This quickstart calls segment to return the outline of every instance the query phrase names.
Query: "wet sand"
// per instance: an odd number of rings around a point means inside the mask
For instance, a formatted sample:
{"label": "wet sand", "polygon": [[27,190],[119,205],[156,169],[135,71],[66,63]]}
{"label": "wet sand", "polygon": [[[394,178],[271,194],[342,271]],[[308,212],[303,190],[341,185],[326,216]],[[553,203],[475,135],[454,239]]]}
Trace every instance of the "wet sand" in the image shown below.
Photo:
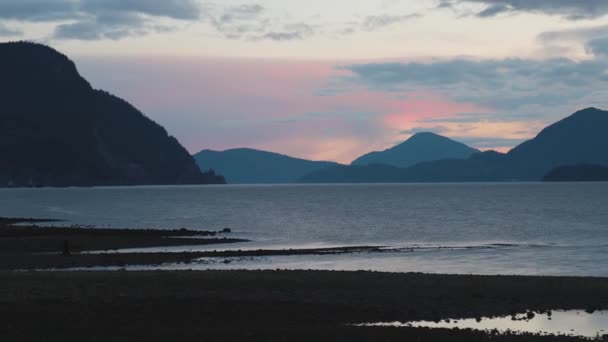
{"label": "wet sand", "polygon": [[[214,258],[307,255],[342,254],[380,251],[382,247],[372,246],[360,246],[331,248],[260,250],[235,250],[187,252],[158,252],[114,253],[118,249],[143,249],[151,247],[176,247],[187,246],[191,247],[249,242],[247,240],[228,237],[231,230],[218,231],[138,229],[105,229],[85,227],[52,227],[41,225],[51,221],[27,219],[0,219],[0,270],[29,270],[132,266],[145,265],[158,265],[170,263],[182,263],[187,264],[199,258]],[[66,241],[68,245],[69,253],[64,252]]]}
{"label": "wet sand", "polygon": [[459,330],[436,330],[416,328],[353,327],[352,323],[387,321],[429,320],[504,315],[530,310],[541,311],[561,309],[603,309],[608,307],[608,279],[594,278],[469,276],[375,273],[369,272],[272,271],[207,271],[197,272],[0,272],[0,335],[6,341],[190,341],[521,341],[583,341],[578,338],[523,335],[493,335],[482,332]]}
{"label": "wet sand", "polygon": [[[140,229],[104,229],[85,227],[53,227],[44,225],[53,220],[19,219],[0,218],[0,270],[13,270],[59,268],[103,266],[152,265],[173,262],[186,262],[198,257],[194,254],[184,253],[177,254],[171,253],[134,253],[119,255],[110,252],[121,249],[137,248],[183,246],[194,246],[239,243],[248,241],[230,237],[230,231],[199,231],[183,229],[175,230]],[[85,254],[92,251],[109,251],[108,253],[94,254]]]}
{"label": "wet sand", "polygon": [[[357,327],[356,323],[488,317],[536,311],[579,309],[591,311],[608,308],[608,278],[538,277],[402,274],[368,272],[278,271],[83,272],[11,271],[17,269],[59,269],[69,267],[151,265],[169,262],[190,262],[197,257],[231,257],[238,256],[331,254],[376,251],[379,247],[358,247],[287,250],[232,251],[185,253],[166,253],[88,254],[79,252],[89,250],[184,245],[183,241],[210,244],[244,241],[220,237],[218,232],[127,230],[112,230],[80,228],[46,228],[31,222],[26,226],[13,226],[23,220],[0,220],[0,336],[7,341],[327,341],[583,341],[579,338],[524,335],[497,335],[477,331],[415,328]],[[66,240],[70,241],[71,255],[62,255],[60,250]]]}

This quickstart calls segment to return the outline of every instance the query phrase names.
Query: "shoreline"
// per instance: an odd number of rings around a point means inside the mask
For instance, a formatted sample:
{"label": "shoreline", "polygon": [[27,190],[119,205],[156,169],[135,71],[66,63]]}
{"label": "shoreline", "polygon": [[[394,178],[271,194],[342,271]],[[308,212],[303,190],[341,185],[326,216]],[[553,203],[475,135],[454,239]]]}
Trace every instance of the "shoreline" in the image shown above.
{"label": "shoreline", "polygon": [[[175,230],[159,229],[115,229],[71,226],[73,227],[52,227],[40,225],[40,223],[59,222],[57,220],[16,218],[0,218],[0,270],[56,270],[76,268],[144,266],[151,266],[175,263],[191,263],[200,258],[217,258],[279,256],[332,255],[382,251],[383,246],[356,246],[291,249],[238,249],[172,252],[146,252],[145,248],[182,247],[195,247],[218,245],[227,245],[251,242],[245,239],[225,237],[233,232],[228,228],[218,231],[203,231],[184,229]],[[118,252],[118,250],[141,249],[141,252]]]}
{"label": "shoreline", "polygon": [[31,341],[42,339],[59,340],[69,337],[95,336],[95,341],[164,340],[258,341],[262,340],[315,341],[386,341],[390,340],[455,341],[583,341],[587,339],[575,337],[522,334],[496,334],[474,330],[376,327],[354,327],[356,323],[475,318],[571,309],[592,311],[608,309],[608,278],[443,275],[367,272],[311,271],[151,271],[147,272],[0,272],[0,315],[5,318],[0,331],[8,340]]}
{"label": "shoreline", "polygon": [[[325,271],[234,270],[180,271],[65,271],[70,268],[117,267],[174,263],[189,263],[198,258],[219,258],[294,255],[327,255],[384,251],[383,246],[359,246],[300,249],[232,250],[165,253],[88,253],[101,248],[112,249],[225,244],[248,241],[224,236],[232,232],[228,229],[216,231],[123,229],[96,229],[88,227],[52,227],[38,226],[49,220],[0,219],[0,318],[0,336],[17,341],[91,339],[96,341],[169,340],[255,341],[263,340],[296,341],[382,341],[403,340],[426,341],[587,341],[583,338],[510,333],[502,334],[471,330],[400,327],[370,327],[354,326],[359,323],[474,318],[505,316],[529,312],[544,313],[557,310],[585,310],[589,312],[608,309],[608,278],[582,277],[452,275],[441,274]],[[64,254],[59,250],[69,240],[70,250]]]}
{"label": "shoreline", "polygon": [[[110,252],[122,249],[160,247],[201,246],[249,242],[249,240],[227,237],[232,232],[228,228],[218,231],[200,231],[184,229],[175,230],[157,229],[111,229],[73,226],[69,227],[53,227],[40,224],[58,221],[59,220],[19,218],[0,218],[0,270],[33,269],[52,269],[78,267],[160,264],[170,262],[181,262],[194,259],[197,254],[143,253],[119,254]],[[87,254],[94,251],[102,251],[98,254]]]}

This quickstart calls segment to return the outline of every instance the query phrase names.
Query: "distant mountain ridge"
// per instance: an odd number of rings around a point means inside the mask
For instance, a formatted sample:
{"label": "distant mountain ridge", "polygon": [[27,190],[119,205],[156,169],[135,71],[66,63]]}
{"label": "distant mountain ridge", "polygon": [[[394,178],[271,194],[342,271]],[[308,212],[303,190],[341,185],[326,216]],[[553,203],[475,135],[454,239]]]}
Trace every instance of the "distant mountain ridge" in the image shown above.
{"label": "distant mountain ridge", "polygon": [[198,164],[206,168],[210,168],[225,176],[228,183],[235,184],[268,184],[293,183],[305,175],[318,170],[339,165],[333,162],[317,161],[313,161],[296,158],[276,153],[245,148],[221,151],[204,150],[194,155],[194,158]]}
{"label": "distant mountain ridge", "polygon": [[302,177],[301,182],[310,183],[377,182],[430,182],[541,181],[547,172],[556,167],[563,165],[590,164],[608,164],[608,112],[593,108],[587,108],[547,127],[534,138],[521,144],[506,154],[492,151],[474,154],[467,159],[449,159],[425,162],[406,168],[384,170],[385,174],[378,174],[369,167],[330,169],[321,170]]}
{"label": "distant mountain ridge", "polygon": [[[228,183],[243,184],[259,183],[263,184],[294,183],[309,174],[331,169],[338,172],[342,170],[357,170],[363,173],[369,172],[365,164],[378,164],[370,169],[381,170],[385,173],[397,167],[393,165],[409,165],[420,161],[435,160],[442,157],[465,158],[478,151],[463,144],[432,133],[418,133],[403,143],[383,152],[373,152],[361,157],[354,161],[352,166],[348,166],[326,161],[312,161],[288,156],[276,153],[246,148],[234,149],[223,151],[204,150],[194,155],[195,160],[201,165],[214,170],[225,176]],[[391,177],[397,177],[400,173],[394,170]]]}
{"label": "distant mountain ridge", "polygon": [[165,129],[145,116],[127,102],[106,92],[94,89],[78,72],[74,63],[64,55],[46,46],[32,43],[19,42],[0,44],[0,138],[0,186],[70,186],[221,183],[224,179],[212,173],[202,173],[189,154],[174,137],[168,135]]}
{"label": "distant mountain ridge", "polygon": [[350,164],[361,166],[376,164],[382,164],[397,167],[405,168],[422,162],[446,159],[465,159],[480,151],[464,144],[436,134],[428,132],[422,132],[414,135],[403,143],[381,152],[372,152],[362,156],[355,160]]}

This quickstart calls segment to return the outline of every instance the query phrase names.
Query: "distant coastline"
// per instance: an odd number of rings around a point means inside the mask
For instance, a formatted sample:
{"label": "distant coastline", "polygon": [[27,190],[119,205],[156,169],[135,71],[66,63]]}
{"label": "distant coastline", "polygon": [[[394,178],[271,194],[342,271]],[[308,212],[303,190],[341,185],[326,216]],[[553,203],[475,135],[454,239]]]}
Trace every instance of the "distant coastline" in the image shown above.
{"label": "distant coastline", "polygon": [[548,172],[543,179],[544,182],[608,182],[608,162],[607,165],[596,165],[584,164],[560,166]]}
{"label": "distant coastline", "polygon": [[[370,153],[355,160],[351,165],[331,164],[302,160],[269,152],[246,149],[230,150],[220,152],[204,151],[194,156],[200,165],[207,165],[229,175],[228,182],[233,179],[242,184],[267,183],[418,183],[481,182],[542,182],[551,170],[569,165],[583,164],[608,165],[605,155],[601,151],[608,149],[608,138],[605,133],[608,128],[608,112],[595,108],[588,108],[579,111],[543,129],[536,137],[517,146],[507,153],[492,151],[479,152],[467,146],[432,133],[419,133],[402,143],[388,150]],[[605,179],[596,175],[587,177],[587,182]]]}

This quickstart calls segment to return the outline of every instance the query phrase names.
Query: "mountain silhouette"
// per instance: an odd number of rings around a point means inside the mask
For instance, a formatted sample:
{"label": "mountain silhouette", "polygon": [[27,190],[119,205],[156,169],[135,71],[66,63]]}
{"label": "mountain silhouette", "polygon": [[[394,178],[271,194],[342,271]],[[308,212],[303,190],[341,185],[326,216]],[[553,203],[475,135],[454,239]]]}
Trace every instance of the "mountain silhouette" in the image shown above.
{"label": "mountain silhouette", "polygon": [[31,43],[0,43],[0,93],[2,98],[0,114],[0,186],[80,186],[148,184],[193,184],[222,182],[223,178],[212,173],[202,173],[189,154],[174,137],[168,135],[165,129],[145,116],[127,102],[104,91],[94,89],[78,72],[74,63],[65,56],[47,46]]}
{"label": "mountain silhouette", "polygon": [[601,164],[608,163],[608,116],[608,112],[595,108],[586,108],[546,128],[535,138],[516,147],[507,154],[515,172],[514,177],[524,180],[540,180],[550,170],[561,165],[592,164]]}
{"label": "mountain silhouette", "polygon": [[405,182],[404,177],[404,168],[398,168],[393,166],[381,164],[374,164],[370,165],[340,165],[322,169],[308,174],[302,177],[297,181],[300,183],[394,183]]}
{"label": "mountain silhouette", "polygon": [[546,128],[534,138],[521,144],[506,154],[491,151],[474,154],[467,159],[447,159],[420,163],[410,167],[397,170],[392,169],[384,174],[377,174],[369,166],[366,172],[360,169],[325,169],[307,175],[300,180],[309,183],[358,182],[471,182],[494,181],[541,181],[546,174],[554,168],[564,165],[589,164],[608,164],[608,133],[608,112],[593,108],[586,108]]}
{"label": "mountain silhouette", "polygon": [[285,155],[252,149],[241,148],[222,151],[218,151],[204,150],[194,155],[195,160],[199,165],[214,169],[226,177],[227,183],[238,184],[263,184],[292,183],[309,173],[322,169],[338,165],[338,163],[318,161],[312,161],[290,157]]}
{"label": "mountain silhouette", "polygon": [[542,180],[546,182],[592,182],[599,181],[608,182],[608,165],[577,164],[579,165],[568,165],[555,168],[548,172]]}
{"label": "mountain silhouette", "polygon": [[403,143],[381,152],[372,152],[361,157],[352,162],[352,165],[362,165],[383,164],[398,167],[408,167],[422,162],[446,159],[465,159],[476,153],[480,152],[466,145],[436,134],[428,132],[423,132],[414,135]]}

